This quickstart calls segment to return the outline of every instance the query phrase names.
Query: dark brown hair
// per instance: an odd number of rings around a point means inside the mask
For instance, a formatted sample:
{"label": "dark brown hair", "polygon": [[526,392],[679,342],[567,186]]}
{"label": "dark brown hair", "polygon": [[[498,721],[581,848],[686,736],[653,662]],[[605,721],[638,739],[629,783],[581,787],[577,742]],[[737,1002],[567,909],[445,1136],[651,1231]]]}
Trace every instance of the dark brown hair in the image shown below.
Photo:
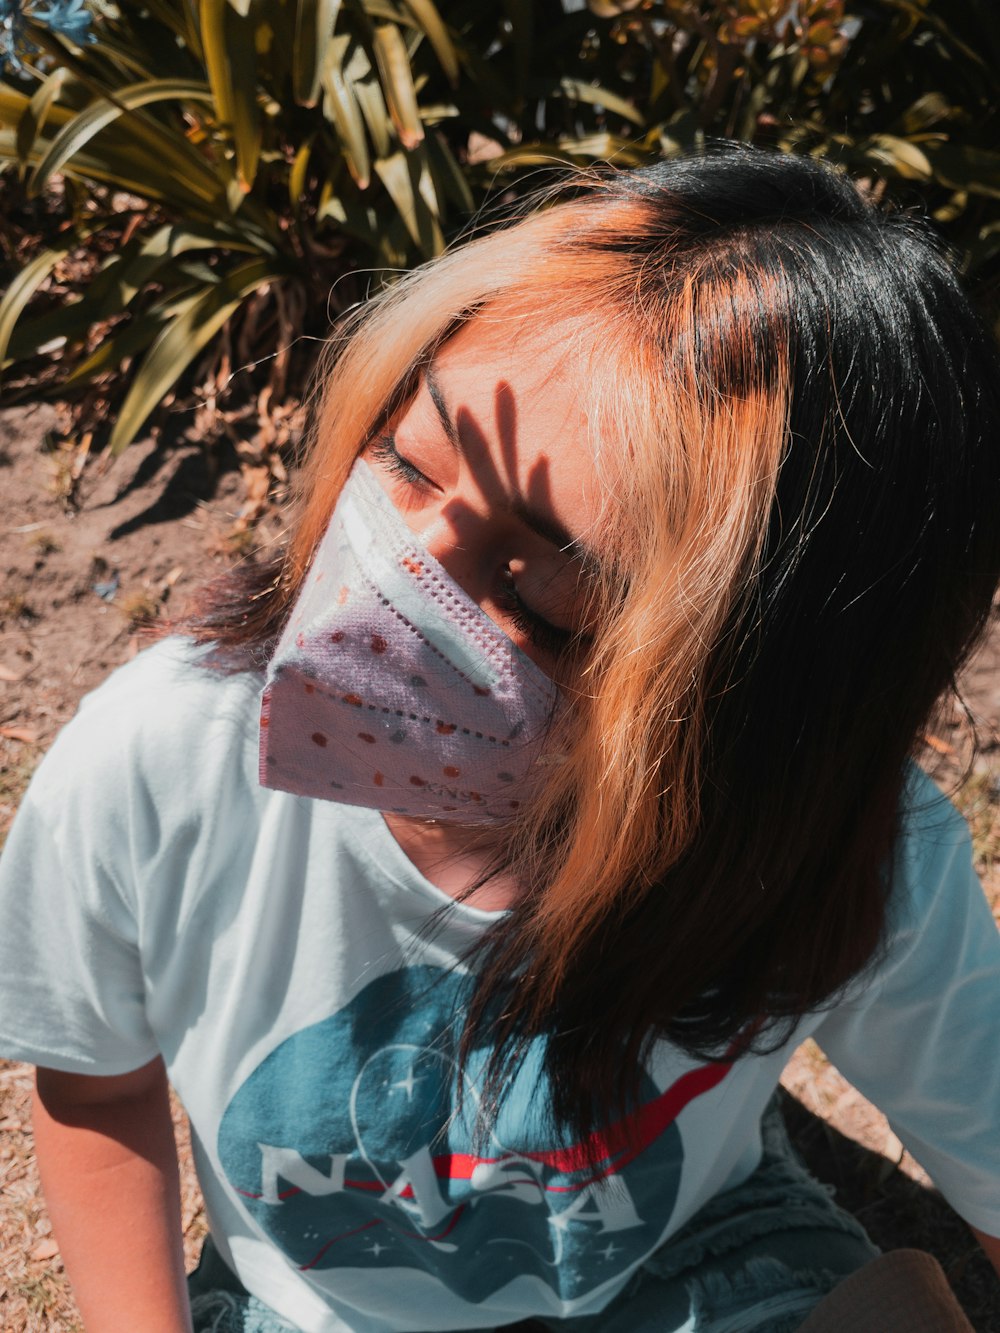
{"label": "dark brown hair", "polygon": [[809,159],[728,146],[703,156],[574,183],[567,199],[461,248],[404,281],[360,316],[323,374],[325,390],[299,513],[286,554],[254,587],[240,574],[224,582],[188,632],[218,640],[244,665],[260,666],[287,612],[352,460],[425,358],[470,311],[532,311],[562,333],[593,340],[592,411],[601,441],[619,450],[609,532],[613,572],[599,591],[599,629],[566,741],[567,755],[534,808],[511,829],[503,860],[525,886],[524,897],[479,945],[463,1050],[489,1049],[494,1092],[529,1041],[546,1037],[557,1114],[583,1134],[629,1096],[646,1043],[660,1036],[708,1058],[780,1043],[803,1013],[830,1002],[877,954],[883,935],[908,762],[916,738],[984,625],[1000,571],[1000,373],[997,352],[924,224],[871,206],[847,179]]}

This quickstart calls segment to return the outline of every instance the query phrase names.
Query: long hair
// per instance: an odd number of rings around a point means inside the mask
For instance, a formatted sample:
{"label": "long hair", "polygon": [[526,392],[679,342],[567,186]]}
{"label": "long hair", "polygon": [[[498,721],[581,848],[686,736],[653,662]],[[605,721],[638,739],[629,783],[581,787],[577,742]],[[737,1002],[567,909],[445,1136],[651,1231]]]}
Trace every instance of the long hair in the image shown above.
{"label": "long hair", "polygon": [[508,832],[501,858],[524,894],[478,945],[462,1055],[486,1048],[494,1093],[529,1040],[545,1037],[557,1115],[583,1134],[629,1097],[649,1041],[661,1037],[709,1058],[777,1045],[803,1014],[831,1001],[878,953],[884,934],[908,759],[916,738],[984,625],[1000,571],[1000,371],[997,353],[927,227],[903,213],[876,210],[847,179],[811,160],[732,146],[632,173],[601,173],[543,197],[535,211],[410,274],[359,314],[322,369],[323,396],[288,549],[253,591],[238,574],[214,590],[186,631],[219,642],[239,664],[260,665],[283,622],[352,463],[378,426],[407,399],[421,365],[466,320],[523,317],[584,349],[595,458],[607,491],[606,566],[594,593],[596,630],[564,738],[564,759]]}

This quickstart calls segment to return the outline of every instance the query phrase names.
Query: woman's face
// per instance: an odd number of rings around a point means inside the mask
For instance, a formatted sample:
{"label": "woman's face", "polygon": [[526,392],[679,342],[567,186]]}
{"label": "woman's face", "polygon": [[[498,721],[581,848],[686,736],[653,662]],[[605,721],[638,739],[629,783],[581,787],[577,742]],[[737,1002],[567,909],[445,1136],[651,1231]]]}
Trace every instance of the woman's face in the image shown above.
{"label": "woman's face", "polygon": [[597,562],[592,543],[601,517],[602,494],[595,471],[579,361],[563,336],[528,328],[520,321],[477,319],[462,328],[439,351],[421,377],[415,394],[379,438],[370,444],[364,456],[407,524],[461,587],[543,671],[566,683],[572,674],[570,645],[587,641],[588,573]]}

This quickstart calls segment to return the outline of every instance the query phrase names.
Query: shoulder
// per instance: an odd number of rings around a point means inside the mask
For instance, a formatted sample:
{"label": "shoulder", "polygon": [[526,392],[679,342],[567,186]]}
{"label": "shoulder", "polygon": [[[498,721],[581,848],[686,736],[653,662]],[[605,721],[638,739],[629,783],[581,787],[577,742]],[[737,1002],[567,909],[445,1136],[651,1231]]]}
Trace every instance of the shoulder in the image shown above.
{"label": "shoulder", "polygon": [[115,746],[179,747],[195,742],[207,727],[212,733],[256,734],[258,701],[263,677],[255,672],[228,673],[214,664],[212,650],[184,638],[167,638],[138,654],[134,660],[116,670],[104,683],[82,700],[77,714],[59,738],[61,743],[80,740],[109,742]]}
{"label": "shoulder", "polygon": [[82,699],[77,716],[69,726],[80,730],[99,721],[105,725],[116,720],[115,731],[127,724],[155,736],[158,731],[168,732],[176,725],[193,725],[208,715],[222,722],[239,725],[246,722],[247,712],[261,692],[262,676],[254,671],[228,672],[216,664],[212,649],[179,637],[168,637],[139,653],[132,661],[113,672],[103,684]]}
{"label": "shoulder", "polygon": [[897,929],[911,926],[940,903],[943,892],[956,885],[980,889],[972,864],[971,838],[965,819],[929,776],[913,763],[908,773],[901,802],[899,832],[894,855],[891,917]]}
{"label": "shoulder", "polygon": [[96,818],[106,829],[115,824],[120,830],[148,811],[164,812],[202,803],[223,784],[232,789],[255,781],[260,676],[252,672],[226,674],[212,665],[210,652],[187,640],[171,637],[144,651],[83,699],[77,713],[59,735],[33,778],[24,802],[54,826]]}
{"label": "shoulder", "polygon": [[981,954],[989,955],[989,966],[995,969],[1000,950],[995,925],[974,867],[970,832],[962,815],[927,775],[913,765],[907,777],[900,812],[900,827],[893,858],[886,941],[874,971],[884,981],[902,975],[929,977],[952,974],[975,965]]}

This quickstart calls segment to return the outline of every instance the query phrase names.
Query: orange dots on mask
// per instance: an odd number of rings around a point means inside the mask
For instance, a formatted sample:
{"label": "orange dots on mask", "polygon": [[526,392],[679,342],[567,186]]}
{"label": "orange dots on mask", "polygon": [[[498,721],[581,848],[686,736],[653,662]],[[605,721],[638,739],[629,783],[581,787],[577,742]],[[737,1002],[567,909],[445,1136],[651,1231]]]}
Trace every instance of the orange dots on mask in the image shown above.
{"label": "orange dots on mask", "polygon": [[314,732],[311,737],[313,743],[321,747],[325,747],[328,743],[328,739],[322,732]]}
{"label": "orange dots on mask", "polygon": [[357,694],[350,693],[343,696],[343,701],[348,704],[355,707],[363,707],[363,700]]}
{"label": "orange dots on mask", "polygon": [[376,771],[373,776],[373,782],[376,787],[382,787],[384,784],[384,776],[380,771]]}
{"label": "orange dots on mask", "polygon": [[409,780],[410,784],[419,787],[425,786],[425,780],[415,775],[411,775]]}
{"label": "orange dots on mask", "polygon": [[402,561],[402,566],[409,572],[418,576],[423,573],[424,567],[421,561],[412,557],[404,557]]}
{"label": "orange dots on mask", "polygon": [[460,776],[460,768],[451,765],[443,767],[443,772],[446,777],[453,778]]}
{"label": "orange dots on mask", "polygon": [[342,642],[345,636],[344,631],[335,631],[330,636],[330,641],[335,644]]}
{"label": "orange dots on mask", "polygon": [[436,726],[437,733],[441,735],[451,735],[456,729],[456,725],[439,721]]}
{"label": "orange dots on mask", "polygon": [[374,736],[368,733],[358,733],[358,738],[370,744],[375,744],[376,742]]}
{"label": "orange dots on mask", "polygon": [[382,636],[378,634],[372,634],[370,644],[372,652],[379,655],[385,653],[387,646],[387,640]]}
{"label": "orange dots on mask", "polygon": [[489,688],[486,688],[477,686],[473,686],[474,692],[477,696],[484,697],[489,697],[491,692]]}
{"label": "orange dots on mask", "polygon": [[343,605],[347,602],[349,595],[349,587],[345,585],[338,590],[337,601],[339,605]]}

